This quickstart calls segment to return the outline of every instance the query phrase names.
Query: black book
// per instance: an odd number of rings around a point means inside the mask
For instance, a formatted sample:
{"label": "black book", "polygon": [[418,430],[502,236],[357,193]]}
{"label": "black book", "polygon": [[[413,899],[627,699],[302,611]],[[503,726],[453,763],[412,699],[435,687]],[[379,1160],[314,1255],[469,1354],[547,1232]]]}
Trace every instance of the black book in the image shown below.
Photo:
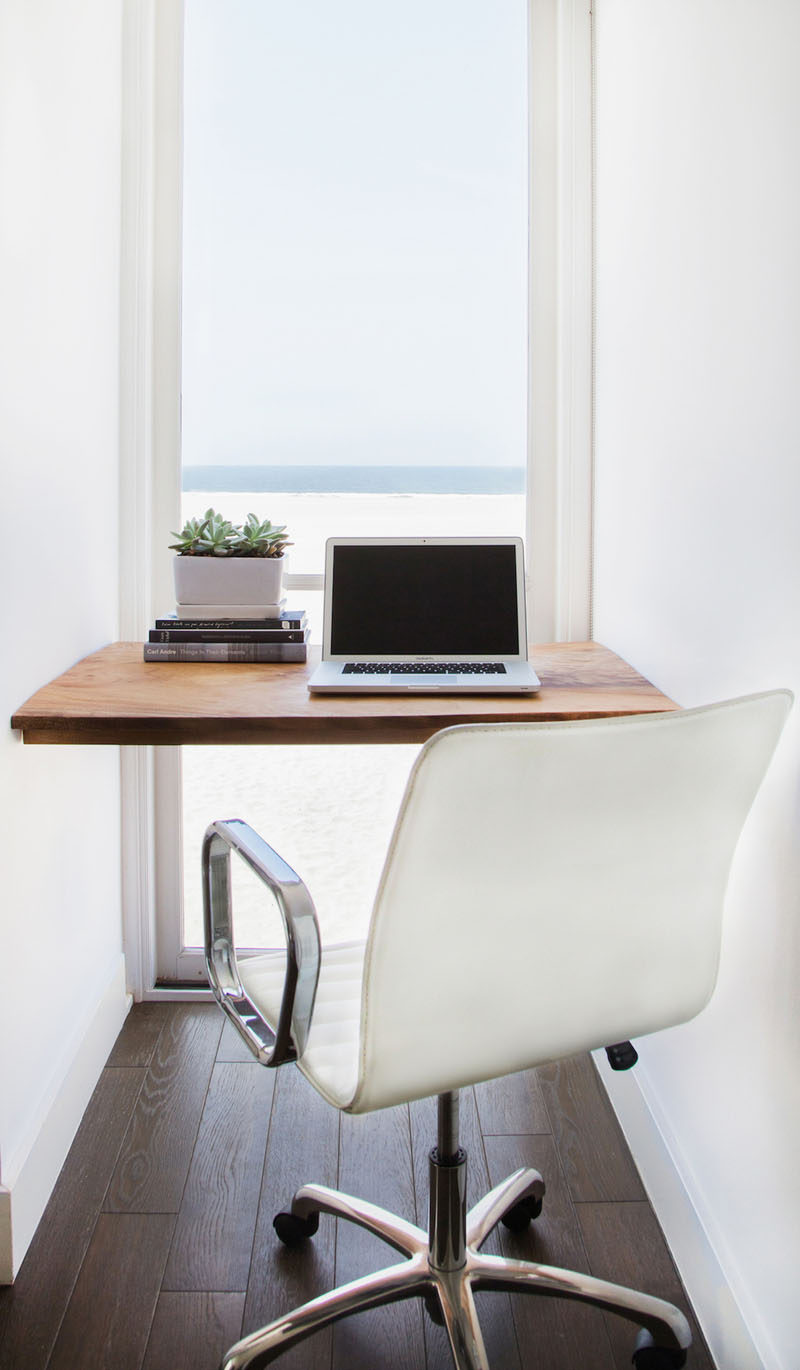
{"label": "black book", "polygon": [[199,642],[145,643],[143,647],[144,662],[227,663],[268,663],[305,662],[307,658],[307,646],[305,642],[290,643],[276,642],[266,643],[221,641],[217,642]]}
{"label": "black book", "polygon": [[154,625],[156,629],[207,630],[236,630],[299,629],[305,626],[306,610],[290,610],[277,617],[271,617],[260,619],[206,618],[183,618],[174,614],[157,618]]}
{"label": "black book", "polygon": [[149,631],[149,642],[154,643],[188,642],[211,643],[227,642],[242,643],[269,643],[273,642],[296,643],[306,642],[307,632],[304,628],[258,628],[236,629],[227,627],[217,628],[188,628],[173,626],[167,628],[157,627]]}

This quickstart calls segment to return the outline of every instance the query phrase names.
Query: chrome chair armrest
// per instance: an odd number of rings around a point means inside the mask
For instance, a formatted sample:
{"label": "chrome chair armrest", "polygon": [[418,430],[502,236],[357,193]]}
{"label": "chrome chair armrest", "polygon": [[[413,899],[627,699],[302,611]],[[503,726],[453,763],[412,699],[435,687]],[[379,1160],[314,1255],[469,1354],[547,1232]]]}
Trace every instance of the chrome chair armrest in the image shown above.
{"label": "chrome chair armrest", "polygon": [[[206,831],[202,852],[202,871],[206,967],[215,997],[255,1056],[267,1067],[295,1060],[305,1049],[316,992],[320,963],[320,940],[316,913],[307,887],[290,866],[246,823],[238,819],[214,822]],[[238,967],[233,932],[233,906],[230,875],[230,856],[233,849],[275,895],[284,925],[287,956],[285,981],[277,1024],[272,1027],[244,991]]]}

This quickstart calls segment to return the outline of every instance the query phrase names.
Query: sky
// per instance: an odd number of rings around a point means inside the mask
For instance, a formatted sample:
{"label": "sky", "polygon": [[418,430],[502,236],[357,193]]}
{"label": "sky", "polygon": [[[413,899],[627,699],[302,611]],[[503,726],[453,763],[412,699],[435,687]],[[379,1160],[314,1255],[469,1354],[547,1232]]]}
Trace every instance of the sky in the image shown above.
{"label": "sky", "polygon": [[527,55],[526,0],[200,0],[187,0],[184,109],[183,463],[521,465],[525,462],[527,343]]}

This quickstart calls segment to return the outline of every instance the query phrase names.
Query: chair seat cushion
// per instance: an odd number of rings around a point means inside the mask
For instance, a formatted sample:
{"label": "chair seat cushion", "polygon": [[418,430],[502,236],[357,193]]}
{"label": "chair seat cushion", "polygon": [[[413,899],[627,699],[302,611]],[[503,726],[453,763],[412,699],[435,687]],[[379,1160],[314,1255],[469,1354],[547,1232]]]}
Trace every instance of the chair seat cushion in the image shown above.
{"label": "chair seat cushion", "polygon": [[[361,1002],[365,941],[357,940],[323,947],[319,978],[307,1046],[297,1064],[317,1090],[335,1107],[345,1108],[353,1097],[358,1079]],[[286,958],[283,949],[240,959],[238,964],[242,983],[249,997],[271,1026],[277,1022],[284,985]]]}

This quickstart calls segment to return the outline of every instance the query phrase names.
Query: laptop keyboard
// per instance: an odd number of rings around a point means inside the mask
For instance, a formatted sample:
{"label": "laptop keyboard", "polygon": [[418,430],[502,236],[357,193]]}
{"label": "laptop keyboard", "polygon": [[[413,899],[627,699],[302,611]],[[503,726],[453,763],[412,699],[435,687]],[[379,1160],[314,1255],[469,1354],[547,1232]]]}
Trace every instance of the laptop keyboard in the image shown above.
{"label": "laptop keyboard", "polygon": [[446,674],[484,674],[497,675],[506,674],[506,666],[501,662],[478,663],[440,662],[424,662],[420,663],[398,662],[351,662],[344,665],[342,669],[343,674]]}

